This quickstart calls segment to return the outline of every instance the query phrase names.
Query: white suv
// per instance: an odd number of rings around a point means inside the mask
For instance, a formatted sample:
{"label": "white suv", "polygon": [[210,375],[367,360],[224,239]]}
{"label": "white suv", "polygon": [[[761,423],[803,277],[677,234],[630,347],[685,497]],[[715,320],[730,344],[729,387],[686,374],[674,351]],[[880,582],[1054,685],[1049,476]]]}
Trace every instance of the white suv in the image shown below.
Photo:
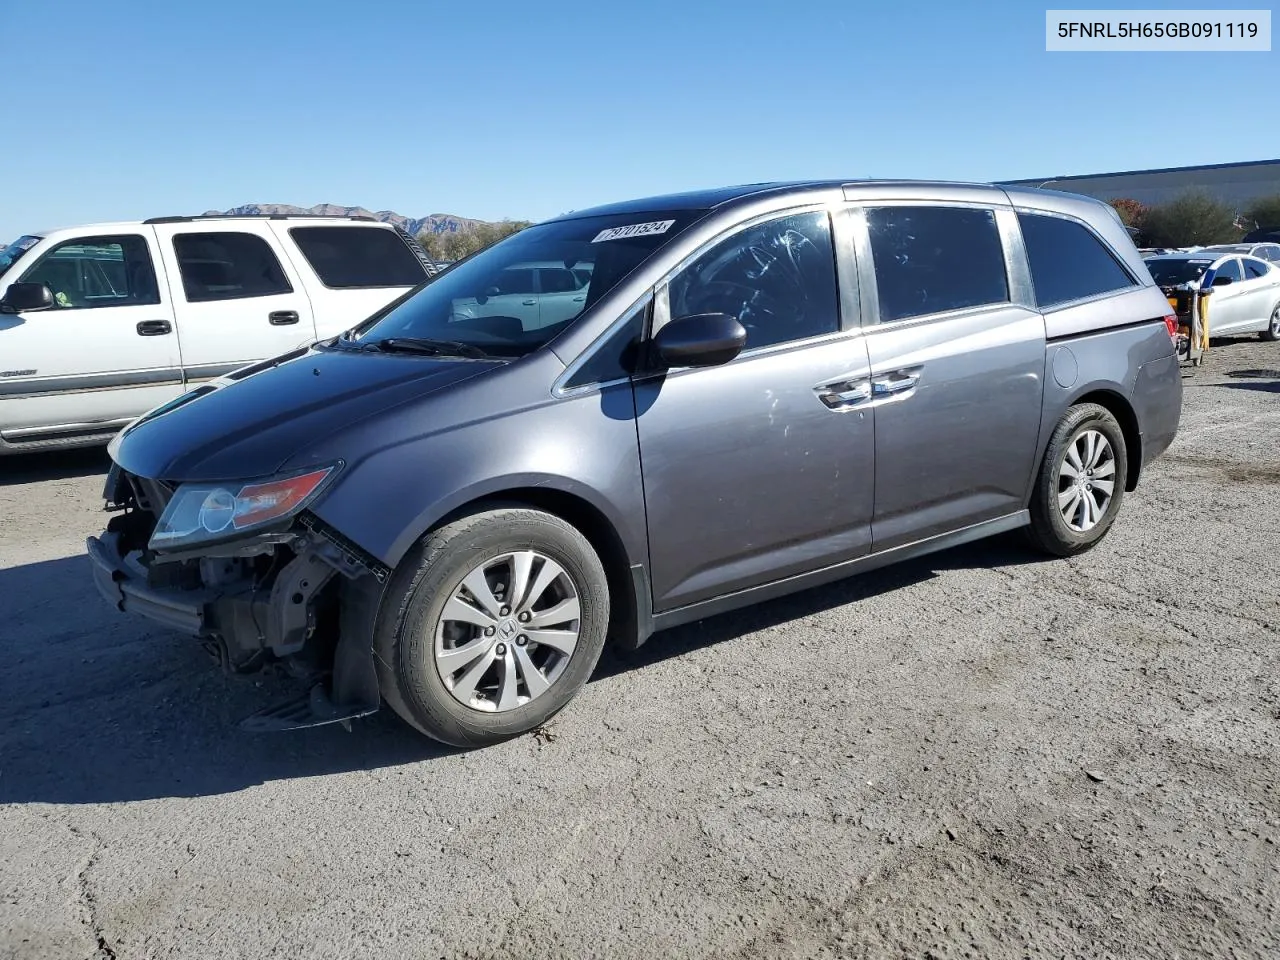
{"label": "white suv", "polygon": [[271,216],[253,217],[160,217],[142,222],[96,224],[25,235],[0,251],[0,454],[104,443],[133,418],[185,391],[190,385],[338,333],[360,322],[436,272],[417,242],[396,227],[367,218]]}

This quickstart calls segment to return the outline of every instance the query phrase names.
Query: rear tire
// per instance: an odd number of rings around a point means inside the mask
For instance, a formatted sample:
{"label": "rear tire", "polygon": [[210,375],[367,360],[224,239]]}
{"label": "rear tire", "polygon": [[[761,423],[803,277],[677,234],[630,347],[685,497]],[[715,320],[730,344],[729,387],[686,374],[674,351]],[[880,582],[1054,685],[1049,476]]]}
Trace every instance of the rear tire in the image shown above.
{"label": "rear tire", "polygon": [[609,619],[609,592],[604,568],[585,536],[561,518],[530,508],[508,507],[470,515],[431,532],[403,559],[385,593],[375,635],[375,658],[384,699],[406,722],[433,739],[458,747],[481,747],[534,730],[565,706],[588,680],[603,650]]}
{"label": "rear tire", "polygon": [[1280,303],[1276,303],[1270,316],[1267,329],[1260,334],[1262,340],[1273,342],[1280,341]]}
{"label": "rear tire", "polygon": [[1027,534],[1034,546],[1055,556],[1064,557],[1086,552],[1105,536],[1117,517],[1125,492],[1128,458],[1125,436],[1115,417],[1099,404],[1085,403],[1071,407],[1056,428],[1046,449],[1030,503],[1031,524]]}

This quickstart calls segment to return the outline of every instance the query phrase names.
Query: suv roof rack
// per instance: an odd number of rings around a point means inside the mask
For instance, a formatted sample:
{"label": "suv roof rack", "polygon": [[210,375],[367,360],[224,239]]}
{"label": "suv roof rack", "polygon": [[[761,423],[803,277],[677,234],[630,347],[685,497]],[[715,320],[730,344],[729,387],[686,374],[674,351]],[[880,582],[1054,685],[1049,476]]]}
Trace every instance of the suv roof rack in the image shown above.
{"label": "suv roof rack", "polygon": [[341,219],[370,222],[378,222],[375,217],[367,215],[300,214],[280,214],[217,214],[180,216],[165,216],[146,219],[142,222],[147,225],[192,222],[206,220],[247,219],[288,220],[299,219]]}

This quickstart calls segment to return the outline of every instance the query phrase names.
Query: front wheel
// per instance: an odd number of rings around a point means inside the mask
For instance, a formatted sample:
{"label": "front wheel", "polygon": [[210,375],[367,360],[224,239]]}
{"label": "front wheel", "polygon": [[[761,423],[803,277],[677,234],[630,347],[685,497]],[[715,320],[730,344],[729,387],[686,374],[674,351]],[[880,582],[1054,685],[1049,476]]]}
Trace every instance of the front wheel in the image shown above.
{"label": "front wheel", "polygon": [[430,533],[403,562],[385,595],[375,642],[380,683],[387,702],[405,721],[434,739],[459,747],[483,746],[536,729],[569,702],[588,680],[603,649],[609,618],[609,593],[604,567],[584,535],[559,517],[532,509],[512,507],[487,511],[464,518]]}
{"label": "front wheel", "polygon": [[1119,423],[1107,408],[1087,402],[1070,408],[1053,433],[1045,453],[1030,504],[1031,523],[1029,534],[1034,545],[1056,556],[1071,556],[1088,550],[1106,534],[1115,520],[1124,495],[1127,478],[1127,444]]}
{"label": "front wheel", "polygon": [[1280,341],[1280,303],[1275,305],[1270,316],[1267,328],[1261,334],[1261,339],[1268,341]]}

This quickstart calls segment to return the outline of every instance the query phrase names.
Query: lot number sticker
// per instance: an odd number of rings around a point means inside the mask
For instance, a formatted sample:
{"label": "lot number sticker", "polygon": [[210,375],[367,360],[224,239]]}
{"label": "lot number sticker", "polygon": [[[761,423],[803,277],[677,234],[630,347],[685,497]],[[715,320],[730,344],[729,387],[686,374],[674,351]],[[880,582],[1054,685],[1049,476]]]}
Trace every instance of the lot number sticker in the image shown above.
{"label": "lot number sticker", "polygon": [[596,243],[618,239],[661,234],[666,232],[674,225],[675,220],[665,220],[623,226],[602,230],[591,242]]}

